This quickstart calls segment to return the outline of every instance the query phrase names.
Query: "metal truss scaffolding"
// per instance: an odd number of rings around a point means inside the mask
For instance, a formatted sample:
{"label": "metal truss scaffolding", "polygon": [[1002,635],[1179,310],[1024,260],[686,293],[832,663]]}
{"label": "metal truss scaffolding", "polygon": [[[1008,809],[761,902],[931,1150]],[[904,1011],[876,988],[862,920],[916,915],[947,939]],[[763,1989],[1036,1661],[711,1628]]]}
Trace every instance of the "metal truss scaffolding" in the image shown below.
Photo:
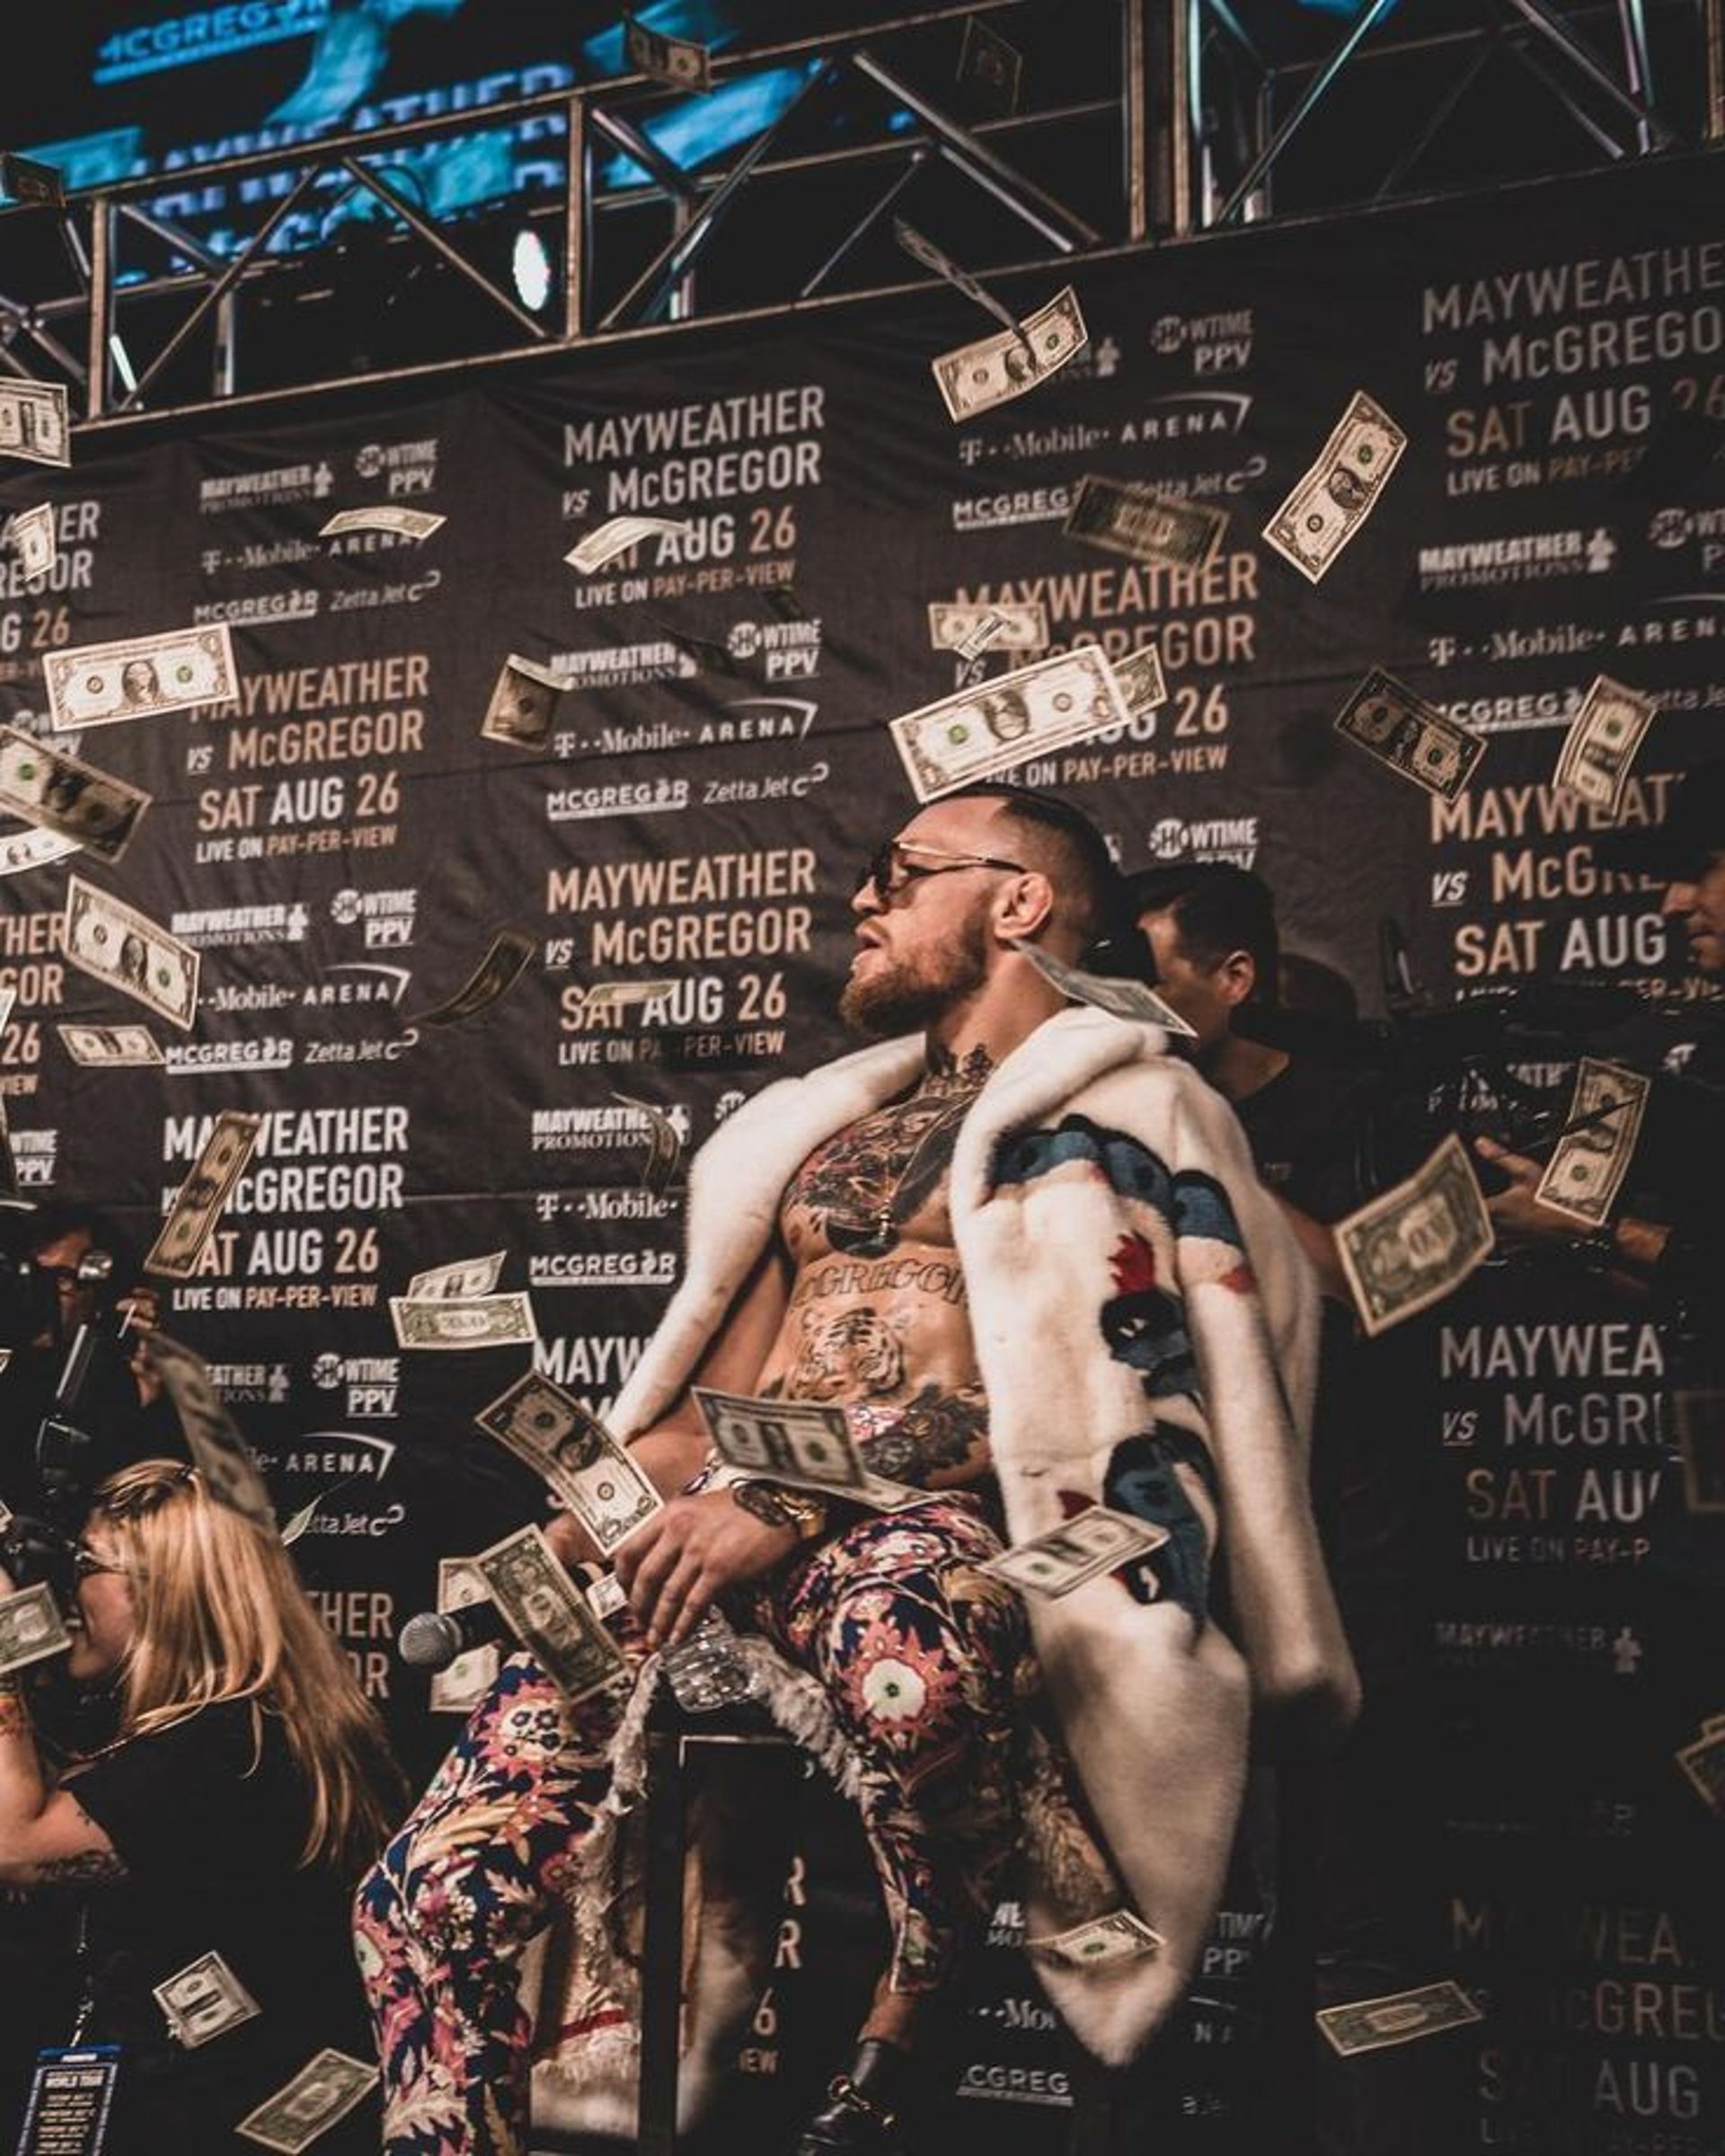
{"label": "metal truss scaffolding", "polygon": [[[1548,170],[1725,140],[1720,0],[1474,0],[1466,22],[1422,27],[1416,0],[1363,0],[1347,29],[1283,1],[1153,0],[967,0],[880,14],[839,31],[713,55],[715,84],[772,77],[783,93],[763,119],[718,156],[683,164],[655,136],[677,93],[634,74],[481,109],[269,149],[0,210],[0,369],[68,384],[75,425],[108,429],[182,412],[511,360],[722,318],[774,314],[902,289],[927,274],[893,242],[895,218],[911,214],[939,248],[978,275],[1190,236],[1214,227],[1484,183],[1496,177],[1468,104],[1489,84],[1556,124]],[[529,180],[483,206],[440,210],[420,177],[429,157],[474,143],[532,144]],[[186,200],[255,205],[250,224],[217,250],[172,208]],[[536,308],[507,270],[505,245],[526,243],[547,266],[550,299]],[[1349,96],[1390,111],[1388,152],[1347,114]]]}

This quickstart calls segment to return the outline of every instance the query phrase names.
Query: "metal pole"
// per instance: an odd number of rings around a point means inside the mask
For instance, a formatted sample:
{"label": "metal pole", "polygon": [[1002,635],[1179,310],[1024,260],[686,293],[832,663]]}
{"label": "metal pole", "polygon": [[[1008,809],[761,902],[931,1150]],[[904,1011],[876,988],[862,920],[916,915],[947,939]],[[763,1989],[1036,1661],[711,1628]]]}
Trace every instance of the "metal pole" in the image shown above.
{"label": "metal pole", "polygon": [[409,227],[474,287],[482,292],[538,342],[548,341],[550,333],[544,324],[521,308],[447,240],[381,172],[372,171],[353,157],[342,157],[340,164],[358,181],[393,208]]}
{"label": "metal pole", "polygon": [[1361,43],[1396,4],[1396,0],[1369,0],[1368,5],[1323,64],[1269,142],[1263,148],[1216,214],[1215,224],[1226,224],[1269,171],[1284,149],[1322,101]]}
{"label": "metal pole", "polygon": [[567,155],[562,259],[563,302],[563,336],[566,342],[579,341],[584,334],[585,291],[588,261],[588,218],[589,190],[587,100],[579,89],[570,95],[566,124]]}
{"label": "metal pole", "polygon": [[[1650,57],[1642,0],[1618,0],[1618,10],[1623,46],[1626,79],[1631,92],[1652,103]],[[1647,121],[1643,119],[1637,122],[1637,141],[1640,153],[1646,155],[1652,146]]]}
{"label": "metal pole", "polygon": [[1644,101],[1626,91],[1543,0],[1508,0],[1508,4],[1546,38],[1597,91],[1626,116],[1645,126],[1656,147],[1668,147],[1675,137],[1661,118]]}
{"label": "metal pole", "polygon": [[1122,0],[1122,139],[1128,240],[1143,242],[1150,229],[1152,181],[1149,167],[1153,153],[1165,149],[1165,136],[1159,130],[1153,147],[1148,105],[1146,0]]}
{"label": "metal pole", "polygon": [[91,246],[85,416],[88,420],[100,418],[105,410],[108,378],[107,344],[113,293],[111,256],[112,213],[109,199],[99,192],[91,201]]}
{"label": "metal pole", "polygon": [[917,147],[907,164],[895,176],[888,189],[853,226],[800,289],[799,298],[806,300],[816,292],[855,245],[873,227],[907,189],[930,157],[926,146]]}
{"label": "metal pole", "polygon": [[1704,53],[1707,90],[1707,137],[1712,142],[1725,140],[1725,0],[1703,0]]}

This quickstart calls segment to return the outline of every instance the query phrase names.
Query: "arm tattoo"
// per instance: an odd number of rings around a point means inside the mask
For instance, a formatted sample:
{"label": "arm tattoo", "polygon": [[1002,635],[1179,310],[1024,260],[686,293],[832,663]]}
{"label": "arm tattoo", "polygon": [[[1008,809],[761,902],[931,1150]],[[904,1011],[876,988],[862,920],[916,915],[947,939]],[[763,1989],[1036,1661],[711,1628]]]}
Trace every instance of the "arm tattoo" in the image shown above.
{"label": "arm tattoo", "polygon": [[31,1883],[39,1886],[109,1883],[124,1879],[128,1875],[123,1860],[113,1850],[101,1850],[40,1861],[27,1868]]}
{"label": "arm tattoo", "polygon": [[763,1523],[775,1528],[796,1528],[799,1524],[796,1517],[774,1489],[756,1483],[732,1485],[730,1492],[733,1500],[739,1508]]}
{"label": "arm tattoo", "polygon": [[895,1424],[867,1442],[864,1455],[871,1471],[918,1487],[932,1487],[937,1473],[947,1485],[974,1480],[991,1470],[986,1398],[980,1386],[971,1385],[948,1392],[932,1383],[924,1385]]}
{"label": "arm tattoo", "polygon": [[27,1736],[31,1733],[31,1724],[21,1689],[13,1683],[0,1679],[0,1739]]}

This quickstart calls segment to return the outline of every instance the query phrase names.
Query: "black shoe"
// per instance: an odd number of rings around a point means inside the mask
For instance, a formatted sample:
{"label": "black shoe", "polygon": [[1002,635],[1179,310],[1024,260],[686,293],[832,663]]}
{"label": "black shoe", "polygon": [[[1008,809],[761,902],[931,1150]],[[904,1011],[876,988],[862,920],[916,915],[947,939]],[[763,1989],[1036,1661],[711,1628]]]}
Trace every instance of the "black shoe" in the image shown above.
{"label": "black shoe", "polygon": [[793,2156],[910,2156],[914,2133],[928,2103],[928,2085],[920,2063],[901,2047],[879,2039],[864,2038],[859,2044],[849,2072],[837,2074],[829,2085],[827,2104],[806,2124],[794,2144]]}

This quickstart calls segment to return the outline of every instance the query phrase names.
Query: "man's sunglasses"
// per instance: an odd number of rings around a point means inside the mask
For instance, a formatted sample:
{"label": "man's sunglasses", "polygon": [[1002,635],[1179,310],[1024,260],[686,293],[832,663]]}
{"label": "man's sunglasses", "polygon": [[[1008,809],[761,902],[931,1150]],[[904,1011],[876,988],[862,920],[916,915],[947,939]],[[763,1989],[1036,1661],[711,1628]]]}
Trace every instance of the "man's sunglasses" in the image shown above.
{"label": "man's sunglasses", "polygon": [[[912,879],[981,866],[1017,873],[1028,873],[1022,864],[995,857],[959,853],[896,837],[882,843],[870,857],[859,875],[855,888],[857,895],[871,884],[878,897],[884,900],[902,890]],[[908,856],[924,857],[941,862],[940,866],[924,867]]]}

